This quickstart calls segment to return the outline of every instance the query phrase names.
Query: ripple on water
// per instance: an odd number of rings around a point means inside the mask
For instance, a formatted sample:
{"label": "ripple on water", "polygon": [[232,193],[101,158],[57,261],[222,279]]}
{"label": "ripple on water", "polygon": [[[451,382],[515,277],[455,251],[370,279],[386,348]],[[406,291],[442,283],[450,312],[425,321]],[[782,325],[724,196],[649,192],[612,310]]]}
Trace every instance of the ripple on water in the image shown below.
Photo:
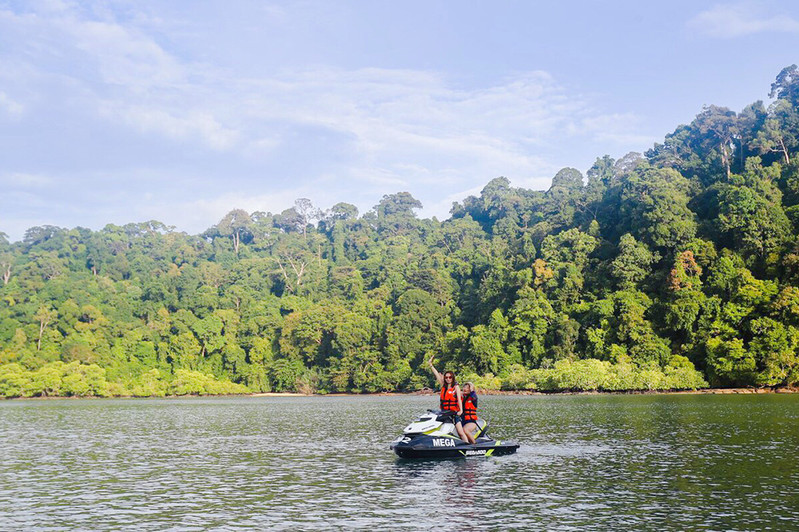
{"label": "ripple on water", "polygon": [[498,529],[605,530],[609,528],[720,529],[785,528],[799,517],[799,424],[799,397],[610,396],[484,397],[481,406],[498,437],[520,440],[520,450],[513,456],[443,461],[401,461],[388,450],[388,444],[408,421],[436,401],[430,397],[235,398],[166,400],[20,401],[0,403],[0,529],[94,529],[181,530],[392,528],[436,528],[442,525]]}

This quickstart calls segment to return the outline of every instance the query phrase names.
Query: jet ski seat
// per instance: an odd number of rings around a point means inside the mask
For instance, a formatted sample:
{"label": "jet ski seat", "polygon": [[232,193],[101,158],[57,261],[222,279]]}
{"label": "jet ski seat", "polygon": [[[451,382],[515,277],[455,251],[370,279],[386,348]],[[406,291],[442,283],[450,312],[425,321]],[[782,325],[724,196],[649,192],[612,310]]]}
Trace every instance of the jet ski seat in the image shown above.
{"label": "jet ski seat", "polygon": [[[488,427],[488,422],[480,418],[476,421],[477,428],[472,436],[476,439],[486,435]],[[457,433],[457,431],[454,426],[450,432],[453,436],[460,439],[460,437]]]}

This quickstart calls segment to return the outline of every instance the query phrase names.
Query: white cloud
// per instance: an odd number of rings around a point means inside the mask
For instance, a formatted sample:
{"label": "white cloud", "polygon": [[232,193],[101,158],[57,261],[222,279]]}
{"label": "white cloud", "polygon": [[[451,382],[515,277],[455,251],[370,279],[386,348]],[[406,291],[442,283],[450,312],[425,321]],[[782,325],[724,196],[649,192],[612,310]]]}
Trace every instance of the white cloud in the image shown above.
{"label": "white cloud", "polygon": [[[240,154],[272,151],[280,144],[281,135],[275,131],[311,126],[330,130],[350,139],[353,150],[377,168],[393,166],[382,158],[395,158],[407,162],[435,158],[439,164],[421,164],[429,169],[458,168],[465,161],[479,161],[523,172],[540,169],[540,157],[531,156],[530,146],[547,146],[557,134],[585,135],[585,121],[603,119],[580,95],[567,94],[546,71],[525,72],[489,87],[465,88],[453,84],[437,72],[373,68],[354,69],[314,68],[283,72],[270,78],[248,78],[177,58],[165,50],[147,30],[107,20],[98,21],[81,19],[74,8],[34,15],[3,14],[15,26],[22,24],[39,55],[40,69],[57,70],[43,59],[53,53],[68,61],[81,61],[81,67],[70,70],[73,91],[95,99],[98,115],[148,134],[156,133],[174,141],[199,141],[216,150],[238,149]],[[602,137],[615,132],[605,130],[598,132]],[[53,35],[62,37],[56,48]]]}
{"label": "white cloud", "polygon": [[64,28],[70,32],[76,47],[96,61],[103,80],[107,83],[121,85],[134,89],[142,89],[154,86],[168,86],[178,84],[183,80],[183,69],[175,59],[167,53],[151,38],[114,23],[91,21],[76,21],[68,18],[62,22]]}
{"label": "white cloud", "polygon": [[799,22],[785,14],[765,13],[763,9],[751,4],[743,3],[719,4],[698,14],[687,22],[688,28],[707,36],[719,38],[733,38],[763,32],[799,32]]}
{"label": "white cloud", "polygon": [[523,174],[542,170],[543,159],[533,154],[532,145],[547,146],[553,138],[568,130],[577,136],[587,133],[580,122],[586,117],[598,115],[579,97],[569,96],[545,73],[533,71],[492,87],[469,90],[453,86],[444,78],[427,72],[368,69],[348,71],[326,69],[283,74],[281,78],[256,82],[251,86],[240,86],[226,92],[248,96],[236,98],[243,103],[240,113],[260,121],[309,125],[330,129],[350,139],[362,163],[372,163],[376,176],[389,174],[387,182],[412,180],[429,173],[439,176],[441,172],[469,167],[474,170],[482,167],[491,175],[504,172]]}
{"label": "white cloud", "polygon": [[[132,105],[117,101],[100,103],[99,112],[108,119],[121,121],[135,127],[145,133],[157,132],[173,140],[190,140],[194,138],[200,139],[208,146],[215,150],[223,151],[229,149],[237,142],[238,132],[225,127],[216,120],[212,113],[198,109],[181,110],[184,116],[177,116],[165,108],[139,105]],[[262,144],[263,140],[258,138],[257,143]]]}
{"label": "white cloud", "polygon": [[[450,205],[502,174],[518,186],[546,188],[561,159],[573,164],[571,147],[593,143],[638,149],[648,137],[640,135],[636,116],[598,111],[591,99],[563,88],[548,72],[522,72],[484,87],[460,84],[435,71],[405,69],[308,67],[257,75],[225,69],[180,55],[163,22],[130,9],[123,21],[106,9],[84,10],[76,4],[58,3],[57,8],[19,14],[0,8],[0,51],[0,67],[12,66],[15,76],[5,76],[0,68],[0,80],[16,83],[20,89],[12,94],[35,94],[21,103],[0,92],[0,109],[24,117],[29,111],[58,109],[66,102],[81,104],[64,130],[100,125],[123,144],[166,144],[165,151],[185,149],[195,167],[180,167],[183,174],[196,176],[195,185],[168,196],[152,182],[168,182],[175,168],[148,166],[148,179],[131,178],[129,186],[117,181],[125,217],[155,218],[196,232],[205,229],[233,208],[280,211],[292,205],[295,197],[309,197],[325,206],[331,198],[358,204],[363,212],[384,194],[406,189],[427,205],[422,214],[446,217]],[[80,193],[80,186],[92,191],[109,175],[134,174],[136,169],[91,167],[64,172],[67,192]],[[24,168],[13,187],[34,187],[35,178],[25,183],[20,175],[37,176],[37,171]],[[238,167],[263,174],[247,181],[234,175]],[[92,146],[84,144],[73,148],[91,158]],[[242,192],[217,193],[227,185]],[[208,159],[214,160],[216,170],[208,170]],[[225,182],[204,189],[210,181]]]}
{"label": "white cloud", "polygon": [[10,115],[15,118],[21,116],[24,110],[24,106],[20,103],[16,101],[9,96],[4,92],[0,91],[0,110],[3,110]]}
{"label": "white cloud", "polygon": [[4,188],[18,188],[23,189],[40,188],[52,185],[54,181],[50,176],[25,173],[9,173],[7,174],[0,174],[0,185]]}

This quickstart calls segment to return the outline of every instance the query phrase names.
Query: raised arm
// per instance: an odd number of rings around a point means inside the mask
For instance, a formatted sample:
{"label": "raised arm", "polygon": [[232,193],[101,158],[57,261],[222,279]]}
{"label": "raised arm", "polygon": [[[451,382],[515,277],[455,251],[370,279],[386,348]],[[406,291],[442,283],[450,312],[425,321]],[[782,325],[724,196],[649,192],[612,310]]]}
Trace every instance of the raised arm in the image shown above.
{"label": "raised arm", "polygon": [[444,379],[442,374],[438,372],[436,368],[434,367],[433,362],[434,354],[428,361],[430,367],[440,386],[444,386]]}

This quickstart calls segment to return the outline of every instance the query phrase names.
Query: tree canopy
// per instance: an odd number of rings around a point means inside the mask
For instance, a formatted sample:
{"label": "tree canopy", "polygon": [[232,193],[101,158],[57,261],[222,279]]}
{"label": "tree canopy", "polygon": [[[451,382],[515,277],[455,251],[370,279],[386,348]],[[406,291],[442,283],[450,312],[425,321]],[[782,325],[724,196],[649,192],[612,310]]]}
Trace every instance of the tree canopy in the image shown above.
{"label": "tree canopy", "polygon": [[694,388],[701,386],[779,386],[799,383],[799,78],[795,64],[780,72],[771,88],[771,105],[754,102],[739,113],[720,106],[705,106],[690,124],[681,125],[645,154],[599,157],[585,177],[575,168],[560,169],[547,192],[515,188],[504,176],[490,180],[480,194],[456,203],[446,221],[416,217],[421,203],[408,192],[385,195],[373,209],[360,215],[356,206],[343,202],[322,210],[303,197],[279,214],[234,209],[201,235],[188,235],[155,220],[94,230],[48,226],[31,227],[19,243],[0,233],[0,396],[65,395],[151,395],[258,391],[369,392],[417,389],[434,384],[423,362],[431,357],[482,386],[549,390]]}

